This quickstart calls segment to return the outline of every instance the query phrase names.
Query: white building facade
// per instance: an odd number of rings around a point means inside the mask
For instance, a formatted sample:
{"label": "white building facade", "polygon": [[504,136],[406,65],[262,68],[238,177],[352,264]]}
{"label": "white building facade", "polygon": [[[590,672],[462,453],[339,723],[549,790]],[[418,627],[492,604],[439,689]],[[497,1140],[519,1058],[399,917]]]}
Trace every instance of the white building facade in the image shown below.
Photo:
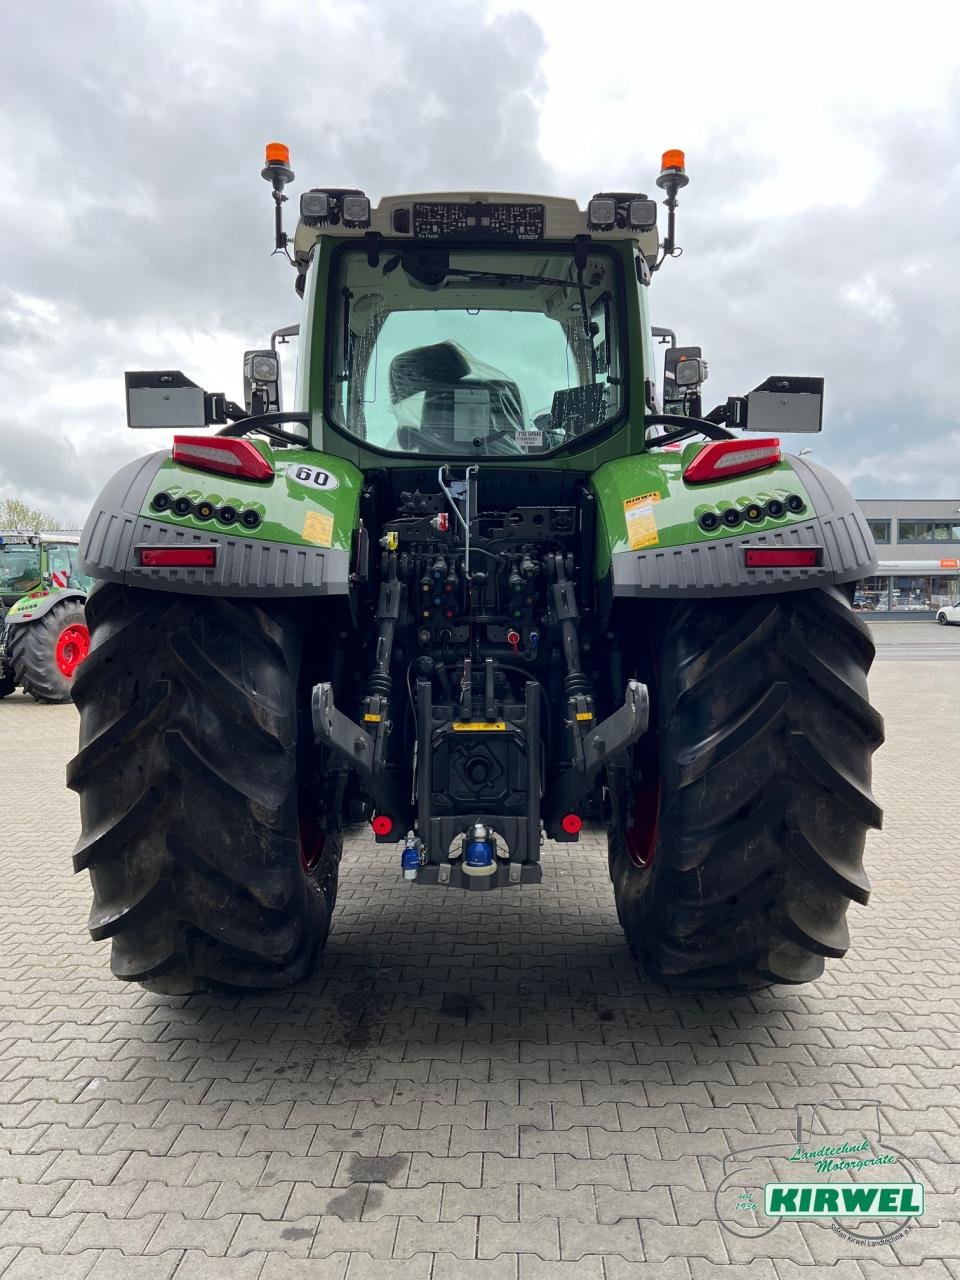
{"label": "white building facade", "polygon": [[858,503],[868,522],[877,545],[878,574],[859,585],[856,603],[866,611],[895,615],[929,616],[945,604],[956,604],[960,598],[960,501],[952,499],[860,499]]}

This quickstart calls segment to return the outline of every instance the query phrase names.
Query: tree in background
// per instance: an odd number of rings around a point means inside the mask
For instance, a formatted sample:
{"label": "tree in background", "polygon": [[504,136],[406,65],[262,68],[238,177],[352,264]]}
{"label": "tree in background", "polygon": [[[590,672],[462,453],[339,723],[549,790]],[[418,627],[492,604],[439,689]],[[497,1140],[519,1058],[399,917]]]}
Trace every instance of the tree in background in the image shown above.
{"label": "tree in background", "polygon": [[63,527],[57,519],[43,512],[29,508],[24,502],[14,498],[2,498],[0,502],[0,528],[28,532],[57,530]]}

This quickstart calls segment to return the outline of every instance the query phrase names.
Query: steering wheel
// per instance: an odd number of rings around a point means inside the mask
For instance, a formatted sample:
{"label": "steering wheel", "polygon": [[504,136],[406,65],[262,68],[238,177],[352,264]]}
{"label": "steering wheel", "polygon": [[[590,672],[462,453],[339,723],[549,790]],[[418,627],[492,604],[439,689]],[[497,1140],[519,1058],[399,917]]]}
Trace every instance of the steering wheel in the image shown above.
{"label": "steering wheel", "polygon": [[237,438],[254,431],[261,433],[284,444],[306,445],[308,441],[303,437],[284,431],[281,424],[285,422],[296,422],[302,425],[309,425],[309,415],[301,412],[273,412],[269,413],[242,417],[222,428],[217,434],[221,436]]}
{"label": "steering wheel", "polygon": [[644,440],[649,448],[662,447],[698,435],[704,435],[710,440],[723,440],[736,438],[733,433],[709,420],[698,418],[688,418],[681,415],[665,414],[647,414],[645,420],[645,427],[656,425],[665,425],[678,427],[662,436]]}

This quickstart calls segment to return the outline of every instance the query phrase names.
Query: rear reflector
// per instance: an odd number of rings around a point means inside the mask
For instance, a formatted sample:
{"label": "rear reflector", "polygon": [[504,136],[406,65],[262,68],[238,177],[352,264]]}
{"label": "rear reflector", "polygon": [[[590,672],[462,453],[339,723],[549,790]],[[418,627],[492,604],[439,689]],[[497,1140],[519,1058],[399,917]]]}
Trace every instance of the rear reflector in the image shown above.
{"label": "rear reflector", "polygon": [[216,567],[216,546],[196,546],[188,547],[174,546],[172,547],[137,547],[138,564],[142,567]]}
{"label": "rear reflector", "polygon": [[797,567],[815,567],[821,563],[822,549],[818,547],[808,547],[804,548],[746,548],[744,554],[746,567],[751,568]]}
{"label": "rear reflector", "polygon": [[172,455],[174,461],[206,471],[262,482],[272,480],[274,476],[273,468],[251,441],[226,437],[210,437],[174,436]]}
{"label": "rear reflector", "polygon": [[393,820],[388,814],[378,814],[373,817],[371,824],[372,829],[376,835],[381,837],[389,835],[392,831],[394,825]]}
{"label": "rear reflector", "polygon": [[728,477],[769,468],[781,462],[780,441],[776,438],[763,438],[758,440],[735,439],[709,443],[694,457],[683,472],[684,480],[689,484],[707,483],[722,480]]}

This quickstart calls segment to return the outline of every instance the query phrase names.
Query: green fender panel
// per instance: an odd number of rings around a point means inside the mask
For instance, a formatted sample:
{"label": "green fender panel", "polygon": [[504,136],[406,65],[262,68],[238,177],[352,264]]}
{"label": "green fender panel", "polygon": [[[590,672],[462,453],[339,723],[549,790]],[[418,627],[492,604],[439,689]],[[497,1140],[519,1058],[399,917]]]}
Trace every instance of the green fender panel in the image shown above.
{"label": "green fender panel", "polygon": [[45,615],[52,608],[61,602],[74,599],[83,602],[86,598],[86,592],[74,588],[51,589],[42,589],[27,594],[14,603],[4,616],[5,625],[13,625],[31,622]]}
{"label": "green fender panel", "polygon": [[[81,534],[80,551],[84,571],[98,578],[162,590],[241,596],[348,594],[350,558],[363,475],[349,462],[306,448],[273,448],[262,440],[254,443],[273,469],[274,479],[266,483],[222,475],[177,463],[165,451],[140,459],[117,473],[101,493]],[[215,546],[218,552],[215,567],[143,568],[135,551],[140,546]]]}
{"label": "green fender panel", "polygon": [[[705,445],[693,442],[681,451],[652,452],[612,461],[599,469],[591,481],[599,503],[595,579],[608,585],[612,596],[679,596],[753,594],[855,580],[875,571],[875,548],[865,520],[845,487],[830,473],[802,459],[785,455],[777,466],[712,483],[687,485],[682,470]],[[747,569],[744,562],[745,547],[820,547],[822,563],[812,568]],[[792,495],[803,507],[773,519],[764,509],[772,498],[783,502]],[[698,521],[706,511],[722,518],[716,530],[705,532]],[[732,509],[741,514],[733,528],[722,522],[723,513]],[[762,508],[758,519],[751,521],[743,513],[752,506]]]}

